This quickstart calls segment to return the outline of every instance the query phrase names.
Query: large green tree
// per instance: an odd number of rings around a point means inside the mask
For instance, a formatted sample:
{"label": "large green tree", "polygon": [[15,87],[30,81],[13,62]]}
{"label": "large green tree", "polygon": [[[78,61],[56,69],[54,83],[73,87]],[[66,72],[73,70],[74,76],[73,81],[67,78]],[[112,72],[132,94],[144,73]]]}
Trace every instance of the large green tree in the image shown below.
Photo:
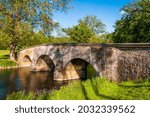
{"label": "large green tree", "polygon": [[88,42],[90,38],[94,35],[91,30],[85,23],[81,22],[77,25],[75,26],[74,26],[71,28],[63,29],[64,32],[74,41],[78,43],[84,43]]}
{"label": "large green tree", "polygon": [[69,5],[70,0],[0,0],[0,26],[1,30],[7,34],[10,38],[10,44],[9,42],[10,50],[10,58],[11,60],[15,60],[15,50],[18,43],[20,39],[26,33],[22,33],[22,30],[29,30],[29,32],[35,30],[42,30],[47,36],[51,34],[51,32],[55,26],[56,25],[53,21],[52,17],[54,12],[59,10],[64,11],[68,8],[68,3]]}
{"label": "large green tree", "polygon": [[100,35],[100,34],[105,32],[105,24],[99,19],[95,16],[93,15],[88,15],[86,16],[81,19],[79,19],[78,24],[72,27],[73,28],[68,28],[62,30],[72,39],[72,40],[79,43],[96,42],[101,42],[103,41],[98,39],[98,38]]}
{"label": "large green tree", "polygon": [[115,28],[115,32],[113,34],[113,41],[117,43],[133,43],[150,42],[150,0],[138,0],[138,1],[130,3],[129,4],[125,6],[121,9],[122,13],[124,13],[122,18],[116,22]]}
{"label": "large green tree", "polygon": [[105,32],[106,28],[105,30],[105,24],[99,19],[95,16],[93,15],[88,15],[79,20],[79,22],[82,22],[86,24],[94,34],[98,35]]}

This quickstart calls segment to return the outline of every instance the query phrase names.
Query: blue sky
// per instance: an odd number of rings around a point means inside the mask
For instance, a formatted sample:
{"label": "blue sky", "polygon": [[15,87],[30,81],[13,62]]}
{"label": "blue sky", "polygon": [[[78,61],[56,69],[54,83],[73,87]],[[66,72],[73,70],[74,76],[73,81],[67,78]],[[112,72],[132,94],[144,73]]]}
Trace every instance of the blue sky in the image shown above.
{"label": "blue sky", "polygon": [[67,14],[62,12],[58,12],[54,14],[54,20],[58,21],[63,28],[70,27],[77,24],[79,19],[80,19],[86,16],[87,15],[94,15],[98,17],[106,26],[107,31],[112,32],[114,30],[113,25],[115,24],[116,20],[120,19],[122,15],[121,16],[120,10],[123,6],[130,2],[132,2],[132,0],[72,0],[71,4],[69,5],[72,7],[74,7],[69,10],[68,10]]}

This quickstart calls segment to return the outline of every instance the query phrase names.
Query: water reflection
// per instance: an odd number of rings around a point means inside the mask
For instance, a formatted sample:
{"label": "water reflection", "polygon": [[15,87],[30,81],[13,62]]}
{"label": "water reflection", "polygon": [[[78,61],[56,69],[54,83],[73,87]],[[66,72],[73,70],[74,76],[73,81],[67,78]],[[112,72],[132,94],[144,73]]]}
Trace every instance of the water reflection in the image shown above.
{"label": "water reflection", "polygon": [[5,99],[7,94],[14,92],[16,92],[21,90],[28,91],[26,92],[32,91],[47,90],[58,89],[63,85],[68,84],[68,82],[67,81],[57,82],[59,81],[54,81],[53,78],[52,74],[51,74],[48,72],[31,72],[30,73],[29,68],[19,68],[19,69],[1,70],[0,73],[0,99]]}

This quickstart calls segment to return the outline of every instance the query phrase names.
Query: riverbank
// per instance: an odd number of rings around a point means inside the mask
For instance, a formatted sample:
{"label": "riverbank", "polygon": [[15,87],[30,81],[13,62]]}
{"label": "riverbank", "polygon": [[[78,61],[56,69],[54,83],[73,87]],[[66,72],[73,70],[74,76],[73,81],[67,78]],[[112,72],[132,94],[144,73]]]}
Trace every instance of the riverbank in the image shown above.
{"label": "riverbank", "polygon": [[15,66],[7,67],[1,67],[0,65],[0,70],[9,69],[14,69],[19,68],[19,66]]}
{"label": "riverbank", "polygon": [[16,62],[9,60],[9,50],[0,50],[0,69],[5,69],[18,68],[19,67]]}
{"label": "riverbank", "polygon": [[135,82],[135,81],[122,82],[122,83],[111,82],[107,80],[104,78],[96,77],[98,78],[94,78],[84,81],[76,81],[66,86],[62,86],[60,90],[55,90],[51,92],[46,91],[48,90],[41,91],[37,93],[31,92],[27,93],[23,91],[17,92],[11,94],[6,97],[7,100],[150,100],[150,79],[149,79],[142,81]]}

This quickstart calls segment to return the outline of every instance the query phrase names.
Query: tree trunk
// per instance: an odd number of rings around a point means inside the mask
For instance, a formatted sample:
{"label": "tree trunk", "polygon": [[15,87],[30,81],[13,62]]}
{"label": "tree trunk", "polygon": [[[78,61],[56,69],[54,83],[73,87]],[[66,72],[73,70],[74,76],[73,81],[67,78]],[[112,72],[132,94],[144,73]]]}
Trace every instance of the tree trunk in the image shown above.
{"label": "tree trunk", "polygon": [[13,43],[11,43],[10,46],[10,60],[11,60],[15,61],[16,59],[15,51],[16,47],[17,46]]}

